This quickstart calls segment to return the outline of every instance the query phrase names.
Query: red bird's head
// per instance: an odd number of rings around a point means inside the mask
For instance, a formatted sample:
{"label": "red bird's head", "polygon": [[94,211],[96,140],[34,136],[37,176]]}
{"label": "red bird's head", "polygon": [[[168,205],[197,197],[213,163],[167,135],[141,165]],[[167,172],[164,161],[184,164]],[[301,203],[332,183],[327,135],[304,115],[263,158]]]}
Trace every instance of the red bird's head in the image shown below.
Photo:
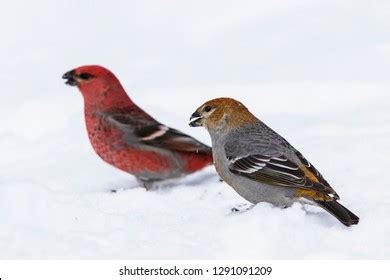
{"label": "red bird's head", "polygon": [[111,107],[122,107],[131,105],[133,103],[126,93],[119,81],[113,73],[106,68],[96,65],[88,65],[79,67],[65,73],[61,78],[66,79],[65,83],[71,86],[77,86],[83,95],[86,106],[90,106],[107,109]]}

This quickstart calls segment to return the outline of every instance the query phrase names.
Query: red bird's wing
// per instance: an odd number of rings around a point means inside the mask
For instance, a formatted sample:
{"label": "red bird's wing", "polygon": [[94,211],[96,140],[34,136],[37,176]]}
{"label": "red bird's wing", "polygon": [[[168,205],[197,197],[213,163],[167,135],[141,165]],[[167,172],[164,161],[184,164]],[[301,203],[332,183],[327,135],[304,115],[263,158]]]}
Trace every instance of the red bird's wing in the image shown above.
{"label": "red bird's wing", "polygon": [[139,137],[140,141],[146,144],[157,146],[167,149],[172,150],[187,152],[202,153],[211,153],[211,148],[204,144],[198,141],[192,137],[185,134],[175,129],[173,129],[161,124],[156,125],[148,126],[136,130],[136,133]]}
{"label": "red bird's wing", "polygon": [[152,119],[148,119],[138,118],[128,114],[115,114],[107,117],[108,121],[126,133],[126,139],[130,144],[139,143],[174,151],[200,153],[207,154],[211,154],[211,148],[208,146],[198,141],[192,137],[181,132],[175,129],[170,128]]}

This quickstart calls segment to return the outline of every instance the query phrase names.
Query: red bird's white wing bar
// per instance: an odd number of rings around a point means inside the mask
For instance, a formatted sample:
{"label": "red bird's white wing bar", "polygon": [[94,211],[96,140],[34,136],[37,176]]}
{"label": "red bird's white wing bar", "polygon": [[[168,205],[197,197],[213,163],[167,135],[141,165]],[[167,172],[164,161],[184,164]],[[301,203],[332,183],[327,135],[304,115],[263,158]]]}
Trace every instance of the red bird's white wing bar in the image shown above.
{"label": "red bird's white wing bar", "polygon": [[154,140],[159,137],[163,136],[169,129],[169,128],[163,125],[158,125],[160,126],[153,126],[158,130],[150,131],[151,133],[140,138],[143,141],[147,141]]}

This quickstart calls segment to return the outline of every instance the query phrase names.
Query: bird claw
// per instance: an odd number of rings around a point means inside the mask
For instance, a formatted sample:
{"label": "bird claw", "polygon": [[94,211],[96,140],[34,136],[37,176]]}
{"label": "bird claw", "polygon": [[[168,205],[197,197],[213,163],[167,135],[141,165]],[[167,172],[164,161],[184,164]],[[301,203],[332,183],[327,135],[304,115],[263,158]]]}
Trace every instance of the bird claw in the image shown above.
{"label": "bird claw", "polygon": [[148,191],[152,189],[153,187],[153,183],[155,182],[151,181],[139,181],[141,187],[142,187]]}
{"label": "bird claw", "polygon": [[110,189],[109,192],[113,194],[116,194],[121,192],[127,189],[128,188],[120,188],[116,189]]}
{"label": "bird claw", "polygon": [[240,204],[235,207],[231,208],[231,212],[236,213],[241,212],[245,212],[253,208],[255,206],[253,205],[248,206],[248,204],[243,203],[245,204]]}

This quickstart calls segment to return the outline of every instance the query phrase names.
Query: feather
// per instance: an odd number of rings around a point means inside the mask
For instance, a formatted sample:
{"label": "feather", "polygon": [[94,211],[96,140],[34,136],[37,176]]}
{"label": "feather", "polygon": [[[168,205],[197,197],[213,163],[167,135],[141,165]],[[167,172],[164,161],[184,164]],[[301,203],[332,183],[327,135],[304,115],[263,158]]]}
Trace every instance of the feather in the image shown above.
{"label": "feather", "polygon": [[230,162],[229,169],[232,173],[243,176],[261,183],[267,183],[275,186],[288,187],[312,191],[321,193],[320,197],[331,195],[334,197],[339,198],[338,197],[334,190],[329,186],[323,184],[318,181],[314,183],[307,174],[307,171],[304,170],[299,166],[290,160],[283,156],[277,156],[279,157],[254,154],[239,158],[228,158]]}
{"label": "feather", "polygon": [[130,112],[126,113],[109,115],[106,119],[126,133],[126,140],[128,144],[132,145],[140,143],[173,151],[198,153],[203,154],[211,154],[211,148],[191,137],[175,129],[170,128],[153,120],[149,120],[139,119]]}

